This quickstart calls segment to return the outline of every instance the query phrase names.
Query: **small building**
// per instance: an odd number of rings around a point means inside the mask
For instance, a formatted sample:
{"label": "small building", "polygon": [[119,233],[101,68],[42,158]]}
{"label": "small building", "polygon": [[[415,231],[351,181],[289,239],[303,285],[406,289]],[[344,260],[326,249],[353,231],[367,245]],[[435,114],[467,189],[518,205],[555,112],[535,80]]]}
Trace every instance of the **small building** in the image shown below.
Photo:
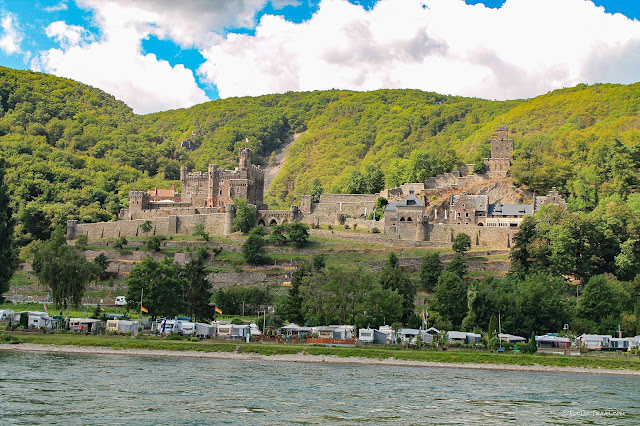
{"label": "small building", "polygon": [[231,327],[229,333],[229,337],[234,338],[245,338],[251,335],[251,329],[249,325],[231,325]]}
{"label": "small building", "polygon": [[82,318],[69,318],[69,329],[74,331],[88,333],[94,333],[98,331],[101,324],[101,320],[96,319]]}
{"label": "small building", "polygon": [[257,336],[262,335],[262,331],[259,329],[258,325],[254,323],[249,324],[252,337],[253,336]]}
{"label": "small building", "polygon": [[231,325],[230,321],[217,321],[212,323],[217,329],[217,336],[224,338],[229,337],[231,334],[232,325]]}
{"label": "small building", "polygon": [[526,343],[527,339],[523,337],[504,333],[499,333],[498,336],[499,340],[503,342],[514,343]]}
{"label": "small building", "polygon": [[217,333],[217,329],[215,325],[195,322],[195,335],[200,338],[210,338],[215,337]]}
{"label": "small building", "polygon": [[455,331],[449,331],[446,333],[447,339],[449,344],[453,344],[457,343],[460,344],[473,345],[481,342],[481,334],[463,332]]}
{"label": "small building", "polygon": [[363,343],[374,343],[374,331],[376,330],[369,328],[363,328],[359,329],[359,341]]}
{"label": "small building", "polygon": [[569,349],[572,341],[568,338],[560,337],[556,335],[550,334],[540,336],[536,336],[536,345],[538,349]]}
{"label": "small building", "polygon": [[399,330],[399,333],[401,338],[402,344],[411,345],[415,345],[417,342],[417,338],[420,334],[420,330],[416,329],[415,329],[404,328]]}
{"label": "small building", "polygon": [[[378,344],[390,344],[394,343],[394,336],[395,334],[392,329],[388,326],[383,326],[378,330],[374,330],[374,338],[373,343]],[[388,327],[388,330],[383,327]]]}
{"label": "small building", "polygon": [[134,321],[115,319],[107,320],[105,330],[108,332],[123,334],[133,334],[137,333],[140,328],[140,321]]}
{"label": "small building", "polygon": [[15,321],[15,314],[13,310],[0,310],[0,321]]}
{"label": "small building", "polygon": [[333,333],[336,327],[332,326],[320,326],[318,327],[314,327],[313,330],[313,334],[317,336],[318,338],[322,338],[333,339]]}
{"label": "small building", "polygon": [[611,335],[597,335],[583,334],[576,339],[577,346],[583,347],[590,350],[600,350],[610,348]]}
{"label": "small building", "polygon": [[420,330],[420,332],[421,344],[426,345],[432,345],[434,341],[434,336],[425,330]]}
{"label": "small building", "polygon": [[632,343],[631,338],[614,338],[612,337],[609,342],[610,346],[609,347],[614,350],[619,351],[629,351],[632,345]]}
{"label": "small building", "polygon": [[190,336],[194,334],[195,332],[195,323],[188,321],[184,321],[186,322],[180,322],[180,333],[184,336]]}

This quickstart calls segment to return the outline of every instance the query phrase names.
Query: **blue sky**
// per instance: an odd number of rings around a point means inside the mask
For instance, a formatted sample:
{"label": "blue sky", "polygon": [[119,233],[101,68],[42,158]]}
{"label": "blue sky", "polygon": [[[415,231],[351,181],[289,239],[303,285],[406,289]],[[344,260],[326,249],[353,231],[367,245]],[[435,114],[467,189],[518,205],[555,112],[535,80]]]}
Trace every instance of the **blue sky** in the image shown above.
{"label": "blue sky", "polygon": [[41,71],[77,80],[105,90],[142,113],[185,107],[217,98],[336,88],[363,90],[383,88],[415,88],[449,94],[497,99],[531,97],[583,82],[634,83],[640,73],[640,2],[627,0],[221,0],[37,0],[0,0],[0,64],[8,67]]}

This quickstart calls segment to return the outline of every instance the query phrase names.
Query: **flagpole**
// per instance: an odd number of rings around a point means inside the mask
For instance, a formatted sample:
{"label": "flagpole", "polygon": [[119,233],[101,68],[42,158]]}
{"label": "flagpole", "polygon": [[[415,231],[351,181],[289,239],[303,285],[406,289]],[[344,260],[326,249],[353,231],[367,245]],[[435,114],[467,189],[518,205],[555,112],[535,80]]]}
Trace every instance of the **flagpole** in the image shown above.
{"label": "flagpole", "polygon": [[141,291],[140,308],[140,324],[142,327],[142,318],[143,310],[142,312],[143,302],[143,296],[144,288],[142,288]]}

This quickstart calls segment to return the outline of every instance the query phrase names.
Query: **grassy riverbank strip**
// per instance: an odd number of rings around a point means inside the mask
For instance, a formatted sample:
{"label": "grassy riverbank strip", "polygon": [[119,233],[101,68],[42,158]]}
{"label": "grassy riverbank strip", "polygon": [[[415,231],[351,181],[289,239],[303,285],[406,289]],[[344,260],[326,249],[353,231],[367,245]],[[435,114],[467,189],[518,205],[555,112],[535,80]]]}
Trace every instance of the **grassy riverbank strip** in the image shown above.
{"label": "grassy riverbank strip", "polygon": [[114,350],[140,350],[161,351],[184,352],[189,351],[207,353],[230,353],[265,356],[294,355],[306,355],[342,358],[359,358],[365,361],[396,360],[401,361],[448,364],[501,365],[506,367],[513,366],[534,367],[624,370],[640,372],[640,357],[627,355],[597,356],[586,355],[578,357],[543,354],[528,355],[524,354],[502,354],[474,351],[455,350],[451,351],[406,349],[390,347],[333,347],[302,345],[249,343],[220,341],[167,340],[166,338],[149,337],[135,338],[123,336],[102,336],[63,334],[33,334],[31,335],[12,335],[11,338],[21,342],[41,345],[70,346],[94,348],[108,348]]}

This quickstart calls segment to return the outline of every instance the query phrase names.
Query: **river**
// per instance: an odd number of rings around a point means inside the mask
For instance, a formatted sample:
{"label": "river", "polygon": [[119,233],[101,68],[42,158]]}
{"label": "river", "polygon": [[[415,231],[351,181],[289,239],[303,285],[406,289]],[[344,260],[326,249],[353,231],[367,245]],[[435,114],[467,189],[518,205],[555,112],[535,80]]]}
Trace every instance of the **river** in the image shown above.
{"label": "river", "polygon": [[363,423],[368,422],[398,424],[421,423],[488,424],[510,422],[522,424],[560,423],[569,424],[589,422],[609,424],[637,423],[640,418],[640,381],[637,377],[604,375],[358,365],[290,363],[284,362],[158,357],[10,352],[0,351],[0,424],[206,424]]}

